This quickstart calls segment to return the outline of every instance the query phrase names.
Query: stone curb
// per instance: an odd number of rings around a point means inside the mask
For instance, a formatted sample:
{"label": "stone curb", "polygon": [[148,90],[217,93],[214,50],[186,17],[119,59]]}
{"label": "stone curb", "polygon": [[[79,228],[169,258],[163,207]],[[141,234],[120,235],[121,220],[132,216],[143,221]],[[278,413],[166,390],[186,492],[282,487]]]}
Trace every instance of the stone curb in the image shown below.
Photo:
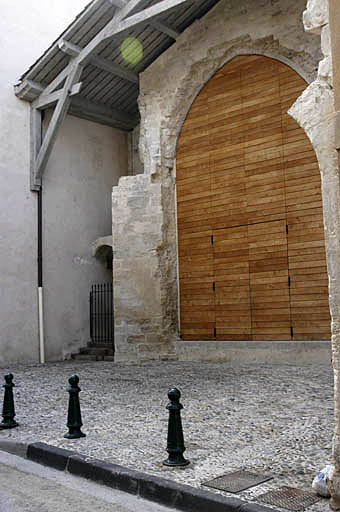
{"label": "stone curb", "polygon": [[84,456],[72,451],[39,442],[35,443],[22,443],[6,440],[0,440],[0,450],[24,457],[32,461],[91,480],[118,490],[139,496],[144,499],[169,507],[173,507],[186,512],[231,512],[274,512],[271,508],[253,503],[249,503],[233,497],[226,497],[169,480],[157,476],[151,475],[110,463]]}
{"label": "stone curb", "polygon": [[20,442],[16,442],[5,439],[4,440],[0,440],[0,450],[25,458],[26,458],[27,452],[28,443]]}

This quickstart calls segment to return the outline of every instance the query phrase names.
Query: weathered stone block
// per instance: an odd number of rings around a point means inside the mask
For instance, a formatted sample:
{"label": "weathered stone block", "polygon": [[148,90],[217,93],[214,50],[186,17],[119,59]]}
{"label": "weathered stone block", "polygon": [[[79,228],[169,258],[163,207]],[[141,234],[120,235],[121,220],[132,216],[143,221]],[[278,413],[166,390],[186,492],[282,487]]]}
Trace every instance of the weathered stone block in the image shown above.
{"label": "weathered stone block", "polygon": [[[145,339],[146,343],[152,345],[150,344],[156,345],[160,343],[160,337],[159,333],[153,333],[148,332],[145,337]],[[162,324],[160,323],[155,325],[158,327]]]}
{"label": "weathered stone block", "polygon": [[159,358],[162,361],[178,361],[179,359],[179,357],[175,354],[166,354],[164,355],[160,355]]}
{"label": "weathered stone block", "polygon": [[127,343],[130,344],[136,344],[134,345],[140,344],[145,342],[145,336],[141,335],[135,335],[137,336],[129,335],[127,338]]}
{"label": "weathered stone block", "polygon": [[329,23],[322,28],[321,33],[321,48],[322,52],[325,57],[331,55],[331,45],[330,32]]}
{"label": "weathered stone block", "polygon": [[308,0],[306,9],[303,14],[303,20],[304,26],[306,31],[312,32],[316,34],[320,34],[322,27],[328,23],[328,0]]}
{"label": "weathered stone block", "polygon": [[318,79],[327,82],[331,87],[333,82],[332,77],[332,60],[331,56],[329,56],[319,62],[318,71]]}

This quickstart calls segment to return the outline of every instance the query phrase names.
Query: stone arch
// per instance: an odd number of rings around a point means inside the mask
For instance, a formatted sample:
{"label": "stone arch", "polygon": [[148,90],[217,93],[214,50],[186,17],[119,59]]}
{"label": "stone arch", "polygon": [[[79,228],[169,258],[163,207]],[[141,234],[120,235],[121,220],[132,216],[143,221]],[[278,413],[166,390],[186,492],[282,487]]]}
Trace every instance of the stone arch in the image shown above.
{"label": "stone arch", "polygon": [[[195,99],[203,88],[219,69],[238,56],[253,55],[259,55],[275,59],[287,65],[297,72],[307,83],[311,83],[314,77],[314,71],[310,61],[302,60],[299,53],[281,46],[277,40],[272,36],[254,41],[247,35],[236,41],[231,41],[221,54],[217,57],[196,62],[185,68],[185,73],[176,89],[176,94],[169,97],[166,114],[159,127],[160,143],[166,147],[166,165],[170,168],[175,167],[171,159],[175,159],[177,143],[184,121]],[[140,95],[138,100],[141,117],[141,134],[139,147],[141,160],[147,164],[145,168],[147,173],[156,167],[151,163],[161,165],[161,161],[153,162],[149,151],[147,140],[150,139],[150,134],[146,132],[151,128],[145,120],[149,117],[148,108],[150,103],[145,101],[142,85]],[[151,129],[155,132],[155,126]]]}
{"label": "stone arch", "polygon": [[[270,58],[276,60],[285,64],[291,68],[307,82],[307,85],[311,80],[306,71],[298,63],[283,55],[274,51],[267,51],[264,46],[263,50],[261,51],[251,45],[249,49],[245,49],[243,44],[240,49],[234,47],[231,56],[227,54],[221,64],[215,69],[211,73],[208,77],[205,83],[197,85],[189,93],[188,97],[183,94],[179,94],[180,97],[185,99],[186,104],[179,107],[178,105],[174,106],[174,112],[181,111],[182,114],[177,126],[178,127],[177,131],[176,146],[177,147],[179,137],[185,120],[194,102],[202,90],[216,73],[227,64],[239,56],[247,56],[256,55]],[[191,100],[191,104],[187,103]]]}
{"label": "stone arch", "polygon": [[[222,1],[205,17],[197,21],[181,35],[173,45],[140,75],[140,95],[138,100],[141,117],[139,149],[144,166],[144,174],[122,178],[113,191],[113,236],[115,247],[117,314],[119,325],[117,329],[117,356],[124,360],[131,360],[151,354],[169,353],[168,349],[177,338],[178,289],[177,284],[177,258],[175,196],[175,161],[177,141],[183,121],[194,99],[202,87],[216,71],[235,56],[245,54],[258,54],[278,59],[290,66],[310,83],[315,79],[317,66],[321,58],[320,39],[317,35],[305,34],[301,23],[303,10],[306,6],[305,0],[292,0],[261,4],[261,9],[246,0],[237,3]],[[126,307],[139,284],[141,274],[152,277],[153,290],[146,303],[136,295],[133,307]],[[136,233],[143,233],[143,238],[137,246],[127,235],[127,228]],[[129,291],[120,284],[128,271],[131,285]],[[134,217],[134,205],[136,196],[140,201],[138,216]],[[153,311],[153,323],[148,325],[149,311]],[[139,264],[143,272],[133,273]]]}
{"label": "stone arch", "polygon": [[292,116],[304,130],[309,138],[316,153],[319,165],[321,176],[323,206],[327,264],[329,277],[329,297],[332,322],[332,338],[335,352],[339,352],[340,328],[340,302],[338,281],[340,264],[338,250],[340,243],[340,214],[339,210],[340,198],[340,190],[338,160],[338,156],[334,143],[335,123],[336,114],[334,110],[334,102],[333,91],[326,81],[318,79],[308,87],[291,108],[289,112]]}
{"label": "stone arch", "polygon": [[94,241],[92,245],[92,255],[101,262],[106,265],[107,269],[111,270],[112,268],[113,250],[112,235],[108,236],[102,237]]}
{"label": "stone arch", "polygon": [[[260,55],[275,59],[286,64],[296,71],[309,84],[315,76],[315,62],[299,52],[284,47],[274,36],[270,36],[254,40],[248,35],[209,49],[209,59],[196,60],[189,65],[184,67],[175,91],[168,95],[166,106],[160,107],[160,99],[156,93],[150,101],[150,94],[145,94],[143,74],[141,80],[141,92],[138,100],[141,117],[140,140],[139,147],[140,157],[144,164],[144,172],[150,176],[153,182],[162,181],[163,192],[162,196],[163,222],[163,242],[159,254],[167,263],[167,268],[161,266],[161,272],[165,272],[163,282],[165,286],[163,293],[167,298],[167,309],[168,325],[172,326],[174,336],[177,337],[178,329],[178,315],[177,250],[176,235],[177,221],[173,205],[175,204],[175,184],[176,150],[179,136],[185,119],[189,110],[195,99],[203,87],[218,70],[237,56],[246,55]],[[155,120],[154,111],[162,114]],[[168,79],[165,73],[164,80]],[[152,125],[150,119],[155,121]]]}

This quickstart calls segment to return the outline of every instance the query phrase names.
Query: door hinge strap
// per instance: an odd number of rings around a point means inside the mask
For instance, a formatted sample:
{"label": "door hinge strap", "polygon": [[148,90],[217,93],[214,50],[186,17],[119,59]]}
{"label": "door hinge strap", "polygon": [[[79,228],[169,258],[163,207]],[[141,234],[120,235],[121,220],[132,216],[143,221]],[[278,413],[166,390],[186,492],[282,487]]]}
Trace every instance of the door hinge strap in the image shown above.
{"label": "door hinge strap", "polygon": [[217,336],[216,327],[214,329],[214,337],[216,337]]}

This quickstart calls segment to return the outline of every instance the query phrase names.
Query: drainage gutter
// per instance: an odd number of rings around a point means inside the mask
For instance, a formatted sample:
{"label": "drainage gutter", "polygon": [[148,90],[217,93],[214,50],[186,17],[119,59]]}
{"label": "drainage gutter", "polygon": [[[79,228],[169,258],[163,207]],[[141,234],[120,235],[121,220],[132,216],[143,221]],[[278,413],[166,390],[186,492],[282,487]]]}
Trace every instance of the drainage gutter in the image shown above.
{"label": "drainage gutter", "polygon": [[37,196],[38,202],[38,228],[37,232],[38,252],[37,262],[38,266],[38,310],[39,332],[39,345],[40,363],[45,364],[45,351],[44,328],[43,288],[43,280],[42,257],[42,188],[41,186]]}

